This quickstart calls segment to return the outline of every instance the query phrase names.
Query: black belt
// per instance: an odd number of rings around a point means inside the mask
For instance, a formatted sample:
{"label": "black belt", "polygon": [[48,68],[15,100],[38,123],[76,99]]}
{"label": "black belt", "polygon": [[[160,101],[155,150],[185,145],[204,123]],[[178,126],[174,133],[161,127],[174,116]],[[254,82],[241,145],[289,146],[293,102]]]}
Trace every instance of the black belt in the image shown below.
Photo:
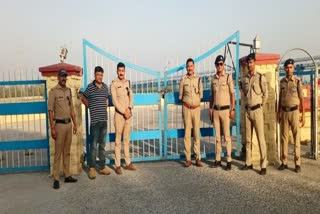
{"label": "black belt", "polygon": [[282,111],[287,112],[291,112],[297,110],[298,110],[298,105],[291,107],[286,107],[282,106]]}
{"label": "black belt", "polygon": [[122,115],[125,115],[116,109],[115,110],[116,112]]}
{"label": "black belt", "polygon": [[69,118],[65,119],[55,119],[55,122],[58,123],[65,124],[69,124],[71,121],[71,119]]}
{"label": "black belt", "polygon": [[222,106],[214,105],[214,109],[219,111],[220,110],[225,110],[230,109],[230,105]]}
{"label": "black belt", "polygon": [[258,105],[250,106],[246,106],[247,111],[253,111],[263,106],[261,105],[263,104],[256,104]]}

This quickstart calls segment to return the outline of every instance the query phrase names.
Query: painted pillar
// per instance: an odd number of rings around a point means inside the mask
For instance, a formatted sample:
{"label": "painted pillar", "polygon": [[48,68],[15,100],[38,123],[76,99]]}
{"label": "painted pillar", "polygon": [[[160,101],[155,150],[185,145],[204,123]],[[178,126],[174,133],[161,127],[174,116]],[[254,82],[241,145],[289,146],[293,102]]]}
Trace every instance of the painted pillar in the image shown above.
{"label": "painted pillar", "polygon": [[[83,129],[81,105],[81,101],[79,93],[82,83],[82,76],[83,72],[81,67],[64,63],[58,63],[60,64],[49,65],[51,66],[40,67],[39,70],[42,74],[42,77],[46,80],[47,86],[47,94],[49,94],[49,91],[58,84],[57,75],[58,71],[62,69],[66,70],[68,74],[67,81],[67,85],[71,90],[75,113],[76,114],[77,126],[78,133],[72,136],[71,153],[70,170],[71,174],[79,174],[82,170],[81,158],[83,153],[82,137]],[[49,137],[50,151],[50,175],[52,175],[55,149],[54,146],[54,141],[51,137],[51,130],[49,126],[49,133],[50,139]]]}

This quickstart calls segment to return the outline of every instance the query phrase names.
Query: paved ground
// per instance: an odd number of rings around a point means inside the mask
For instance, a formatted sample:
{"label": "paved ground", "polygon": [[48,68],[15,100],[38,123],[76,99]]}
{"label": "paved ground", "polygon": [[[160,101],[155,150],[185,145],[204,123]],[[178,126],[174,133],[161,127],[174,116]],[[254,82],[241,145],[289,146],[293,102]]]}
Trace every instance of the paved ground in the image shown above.
{"label": "paved ground", "polygon": [[202,168],[192,167],[187,169],[182,166],[183,162],[171,161],[142,163],[136,164],[138,171],[134,172],[125,171],[121,177],[113,173],[109,176],[98,176],[96,180],[89,180],[85,172],[78,176],[79,180],[78,184],[68,184],[62,183],[59,190],[52,190],[52,181],[45,172],[0,175],[0,213],[260,213],[320,213],[320,161],[303,159],[302,174],[297,174],[291,170],[280,172],[270,165],[267,176],[261,176],[255,171],[242,172],[238,167],[242,166],[242,161],[235,161],[232,171],[228,172],[222,169],[210,169],[207,164]]}

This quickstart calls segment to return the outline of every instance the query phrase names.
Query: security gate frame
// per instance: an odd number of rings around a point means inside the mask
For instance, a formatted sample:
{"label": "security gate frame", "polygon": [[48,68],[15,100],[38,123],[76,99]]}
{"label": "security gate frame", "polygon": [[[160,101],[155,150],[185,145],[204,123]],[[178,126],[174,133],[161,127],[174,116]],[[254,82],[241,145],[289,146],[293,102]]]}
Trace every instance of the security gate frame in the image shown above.
{"label": "security gate frame", "polygon": [[[113,55],[98,47],[92,43],[87,40],[83,39],[83,51],[84,73],[84,85],[81,91],[84,91],[89,82],[88,78],[87,53],[87,48],[89,48],[101,55],[116,63],[121,62],[125,63],[126,67],[137,71],[141,73],[141,75],[146,74],[153,77],[156,83],[152,92],[150,93],[134,93],[134,108],[141,107],[145,107],[157,105],[158,106],[157,115],[158,125],[158,129],[151,129],[139,131],[130,131],[130,141],[137,141],[139,144],[137,146],[140,151],[140,142],[143,150],[141,154],[138,150],[137,156],[131,158],[132,162],[148,161],[161,160],[163,156],[162,153],[163,152],[162,145],[162,122],[161,105],[160,82],[160,77],[161,73],[150,69],[139,66],[121,59]],[[88,109],[86,109],[86,140],[86,151],[90,151],[89,117]],[[150,145],[148,145],[149,150],[148,154],[145,154],[144,149],[144,141],[149,141],[153,139],[154,143],[152,146],[152,155],[150,155]],[[115,133],[107,133],[106,138],[107,143],[115,142]],[[111,96],[109,96],[109,104],[108,111],[110,112],[113,105]],[[106,159],[106,164],[114,163],[114,159]],[[146,84],[142,84],[141,88],[142,87]],[[135,83],[131,83],[132,85]]]}
{"label": "security gate frame", "polygon": [[[230,134],[236,138],[236,149],[232,151],[232,156],[239,156],[241,148],[240,123],[240,115],[239,84],[237,80],[240,78],[239,63],[239,51],[240,33],[236,31],[235,33],[216,46],[211,49],[203,54],[194,59],[195,64],[196,64],[202,61],[226,46],[230,43],[234,42],[236,46],[235,55],[235,88],[236,110],[236,119],[235,124],[231,124],[230,130]],[[164,155],[165,159],[180,159],[186,157],[181,152],[174,154],[168,152],[168,140],[173,138],[175,139],[179,138],[183,138],[185,130],[181,128],[168,128],[168,105],[181,105],[181,101],[179,101],[179,91],[173,91],[165,94],[164,105]],[[164,83],[165,91],[168,91],[167,85],[170,75],[174,74],[186,68],[186,64],[182,64],[165,72],[164,77]],[[215,131],[214,127],[200,127],[200,137],[215,137]],[[209,151],[205,151],[205,146],[201,155],[202,158],[212,158],[216,155],[214,150]],[[210,88],[203,91],[203,98],[201,102],[202,104],[210,101]],[[221,155],[226,157],[226,151]]]}
{"label": "security gate frame", "polygon": [[[164,73],[136,65],[113,55],[98,47],[92,43],[85,39],[83,39],[83,56],[84,82],[82,92],[89,83],[88,70],[89,72],[88,63],[88,49],[92,50],[96,53],[112,61],[113,63],[124,62],[127,68],[134,69],[142,75],[145,74],[152,75],[157,86],[155,91],[151,93],[134,93],[134,107],[141,106],[158,105],[158,129],[151,130],[133,131],[130,134],[130,141],[143,141],[151,139],[156,139],[159,143],[157,147],[159,151],[156,155],[152,156],[133,157],[132,162],[161,160],[178,159],[183,158],[183,155],[168,155],[168,138],[181,138],[184,133],[184,129],[169,129],[167,125],[168,121],[168,104],[180,105],[177,92],[167,92],[166,88],[169,76],[186,68],[184,64],[169,70]],[[238,80],[240,76],[239,65],[239,52],[240,32],[235,32],[221,43],[195,59],[195,63],[202,61],[230,43],[235,44],[235,79],[236,117],[236,122],[231,128],[231,135],[236,138],[236,149],[231,153],[239,157],[241,148],[240,123],[240,114],[239,87]],[[89,121],[88,109],[86,109],[85,121],[86,129],[86,149],[88,152],[90,148]],[[215,136],[214,128],[201,128],[201,136]],[[115,141],[115,133],[107,133],[106,142],[110,143]],[[205,90],[202,102],[209,102],[210,90]],[[209,151],[202,154],[202,157],[215,157],[215,151]],[[114,163],[113,159],[107,159],[106,164]],[[112,100],[110,96],[109,101],[109,112],[112,105]],[[164,94],[164,104],[161,103],[161,98]]]}

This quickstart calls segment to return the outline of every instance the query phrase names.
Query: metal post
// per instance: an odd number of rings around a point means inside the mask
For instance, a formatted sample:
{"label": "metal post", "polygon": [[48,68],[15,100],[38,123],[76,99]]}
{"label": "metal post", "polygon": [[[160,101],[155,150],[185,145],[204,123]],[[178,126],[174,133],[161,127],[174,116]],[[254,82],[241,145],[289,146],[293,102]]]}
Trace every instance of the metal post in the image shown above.
{"label": "metal post", "polygon": [[[49,118],[47,106],[46,107],[46,112],[45,110],[46,114],[45,112],[46,118],[46,138],[48,143],[47,152],[48,166],[48,170],[50,170],[50,152],[49,137]],[[48,98],[47,93],[47,85],[45,81],[44,86],[44,99],[46,103]]]}
{"label": "metal post", "polygon": [[238,81],[240,77],[239,62],[239,54],[240,48],[239,50],[240,38],[240,34],[241,33],[237,32],[236,37],[236,82],[235,80],[236,84],[236,129],[237,137],[236,135],[237,145],[237,156],[240,156],[241,144],[240,131],[240,110],[239,91],[239,81]]}

